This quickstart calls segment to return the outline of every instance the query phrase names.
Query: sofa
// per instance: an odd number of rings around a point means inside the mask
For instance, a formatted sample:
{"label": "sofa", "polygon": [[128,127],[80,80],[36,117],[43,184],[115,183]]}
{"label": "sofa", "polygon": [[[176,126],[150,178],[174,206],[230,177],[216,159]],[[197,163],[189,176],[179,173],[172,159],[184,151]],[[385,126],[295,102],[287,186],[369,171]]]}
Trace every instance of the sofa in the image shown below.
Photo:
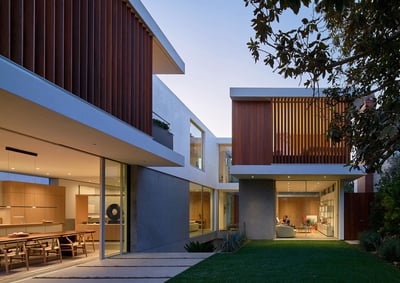
{"label": "sofa", "polygon": [[277,238],[291,238],[295,237],[296,233],[296,231],[294,227],[284,224],[278,224],[280,225],[276,225],[276,234]]}
{"label": "sofa", "polygon": [[199,223],[195,222],[197,221],[191,220],[189,222],[189,232],[194,232],[199,230]]}

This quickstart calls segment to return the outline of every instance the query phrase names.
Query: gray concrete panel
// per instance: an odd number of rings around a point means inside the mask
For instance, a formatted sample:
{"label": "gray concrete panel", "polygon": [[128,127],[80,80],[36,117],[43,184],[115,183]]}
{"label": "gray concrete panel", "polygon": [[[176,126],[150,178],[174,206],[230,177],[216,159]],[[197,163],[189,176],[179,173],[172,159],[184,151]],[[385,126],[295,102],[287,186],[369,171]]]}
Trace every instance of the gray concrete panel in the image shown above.
{"label": "gray concrete panel", "polygon": [[239,180],[239,192],[240,196],[239,205],[239,211],[240,227],[241,231],[245,231],[248,239],[275,239],[275,225],[276,203],[276,197],[275,182],[272,180]]}
{"label": "gray concrete panel", "polygon": [[189,238],[189,227],[188,223],[189,215],[189,182],[181,179],[146,168],[132,165],[131,170],[131,242],[131,251],[139,252],[144,251],[161,252],[184,251],[184,246],[187,242]]}

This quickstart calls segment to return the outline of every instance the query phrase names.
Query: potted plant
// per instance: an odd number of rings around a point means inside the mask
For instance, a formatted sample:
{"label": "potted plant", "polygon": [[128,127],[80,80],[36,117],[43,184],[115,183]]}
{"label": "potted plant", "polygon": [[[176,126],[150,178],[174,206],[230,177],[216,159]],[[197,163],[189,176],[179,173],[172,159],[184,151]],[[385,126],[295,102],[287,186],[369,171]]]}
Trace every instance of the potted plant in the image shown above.
{"label": "potted plant", "polygon": [[163,145],[171,149],[173,149],[173,136],[169,131],[169,125],[165,122],[161,120],[154,118],[153,117],[153,122],[152,133],[153,139]]}

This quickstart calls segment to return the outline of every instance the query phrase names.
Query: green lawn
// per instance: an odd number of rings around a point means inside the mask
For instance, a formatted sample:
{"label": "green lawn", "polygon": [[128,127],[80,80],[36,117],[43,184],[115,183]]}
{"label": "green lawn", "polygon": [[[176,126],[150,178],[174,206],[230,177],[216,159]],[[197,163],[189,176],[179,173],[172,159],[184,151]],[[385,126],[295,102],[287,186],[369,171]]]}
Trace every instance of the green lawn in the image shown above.
{"label": "green lawn", "polygon": [[232,254],[224,253],[218,253],[196,265],[168,281],[169,283],[178,282],[304,282],[350,282],[354,283],[363,282],[400,282],[400,270],[378,258],[342,241],[299,241],[252,241],[248,243],[237,252]]}

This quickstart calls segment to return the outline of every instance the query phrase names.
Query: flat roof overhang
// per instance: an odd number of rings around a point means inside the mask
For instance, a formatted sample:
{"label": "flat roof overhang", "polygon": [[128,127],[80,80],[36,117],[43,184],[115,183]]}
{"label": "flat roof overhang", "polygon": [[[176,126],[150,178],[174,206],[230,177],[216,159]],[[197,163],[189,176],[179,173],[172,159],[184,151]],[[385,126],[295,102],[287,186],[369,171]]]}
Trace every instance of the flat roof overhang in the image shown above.
{"label": "flat roof overhang", "polygon": [[360,170],[354,170],[350,171],[349,168],[339,164],[275,164],[271,165],[235,165],[231,167],[231,174],[237,178],[242,179],[269,179],[279,181],[285,181],[292,180],[290,181],[319,180],[353,180],[365,175],[365,173]]}
{"label": "flat roof overhang", "polygon": [[231,100],[236,101],[244,100],[245,101],[269,101],[273,98],[280,97],[305,97],[309,98],[314,97],[325,97],[325,94],[323,92],[324,89],[322,88],[318,90],[314,93],[311,88],[260,88],[256,87],[252,88],[246,87],[231,87],[230,90],[230,94]]}
{"label": "flat roof overhang", "polygon": [[[44,141],[67,148],[129,164],[134,164],[144,166],[184,166],[184,160],[183,156],[154,141],[152,137],[142,132],[57,86],[5,58],[0,56],[0,106],[0,125],[2,140],[6,140],[7,132]],[[29,144],[25,144],[24,150],[30,150]],[[4,152],[4,148],[0,148],[0,152]],[[0,167],[0,171],[8,171]],[[57,158],[56,152],[54,158]]]}
{"label": "flat roof overhang", "polygon": [[144,6],[141,1],[137,0],[129,0],[130,5],[135,11],[137,15],[143,22],[147,27],[153,36],[153,74],[185,74],[185,66],[184,62],[174,48],[150,14]]}

